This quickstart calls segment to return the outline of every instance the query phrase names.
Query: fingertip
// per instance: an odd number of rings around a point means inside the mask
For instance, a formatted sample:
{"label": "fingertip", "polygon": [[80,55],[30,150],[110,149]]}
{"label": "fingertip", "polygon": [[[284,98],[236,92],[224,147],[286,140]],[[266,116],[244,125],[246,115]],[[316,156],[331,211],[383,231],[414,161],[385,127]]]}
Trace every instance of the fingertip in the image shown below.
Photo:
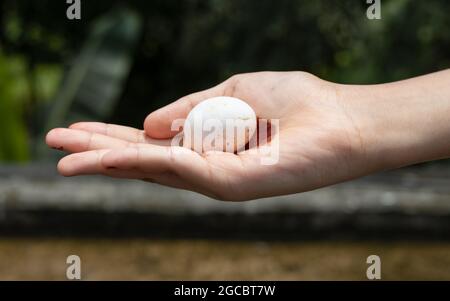
{"label": "fingertip", "polygon": [[66,164],[68,163],[66,157],[60,160],[57,165],[57,170],[59,174],[65,177],[70,177],[74,175],[72,168],[71,169],[70,164]]}
{"label": "fingertip", "polygon": [[158,135],[159,134],[157,130],[156,132],[154,129],[154,124],[158,125],[154,121],[156,117],[157,119],[158,111],[160,110],[158,110],[151,113],[145,118],[143,126],[146,135],[147,135],[153,138],[159,138]]}
{"label": "fingertip", "polygon": [[171,110],[169,105],[151,113],[147,116],[144,122],[144,128],[145,134],[152,138],[159,139],[165,139],[173,137],[176,133],[171,130],[171,124],[174,119],[178,118],[177,114],[171,114]]}
{"label": "fingertip", "polygon": [[63,128],[55,128],[51,130],[46,134],[45,141],[46,143],[49,147],[57,149],[61,149],[61,146],[58,145],[58,137],[62,135],[64,133],[65,129]]}
{"label": "fingertip", "polygon": [[51,146],[52,139],[53,134],[52,131],[54,130],[50,130],[49,133],[48,131],[45,137],[45,143],[49,146]]}

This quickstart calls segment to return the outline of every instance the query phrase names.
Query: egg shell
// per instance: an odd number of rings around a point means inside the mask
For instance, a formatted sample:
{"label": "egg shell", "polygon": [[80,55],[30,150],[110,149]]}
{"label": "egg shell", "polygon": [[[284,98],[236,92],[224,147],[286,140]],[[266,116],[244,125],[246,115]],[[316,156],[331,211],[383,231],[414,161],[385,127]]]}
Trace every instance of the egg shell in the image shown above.
{"label": "egg shell", "polygon": [[243,149],[256,131],[256,115],[253,109],[245,102],[237,98],[222,96],[207,99],[196,105],[189,113],[184,123],[183,146],[190,148],[200,153],[212,150],[220,151],[235,152]]}

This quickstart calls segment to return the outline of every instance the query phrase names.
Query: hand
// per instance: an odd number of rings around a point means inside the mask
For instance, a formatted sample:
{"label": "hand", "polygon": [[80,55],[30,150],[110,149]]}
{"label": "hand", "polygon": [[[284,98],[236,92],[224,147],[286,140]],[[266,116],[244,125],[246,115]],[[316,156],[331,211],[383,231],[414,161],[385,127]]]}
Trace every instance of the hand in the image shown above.
{"label": "hand", "polygon": [[[73,153],[59,161],[58,170],[62,175],[101,174],[109,176],[142,179],[174,187],[196,191],[212,197],[227,200],[243,200],[309,190],[351,178],[361,173],[355,165],[355,158],[360,158],[363,143],[354,124],[337,98],[337,86],[306,73],[298,72],[277,73],[266,72],[238,75],[211,89],[189,95],[149,115],[144,124],[145,131],[121,126],[86,122],[74,124],[68,129],[53,129],[47,136],[47,145]],[[203,156],[191,151],[181,153],[173,151],[169,141],[176,133],[170,130],[172,121],[178,118],[185,118],[192,107],[204,99],[221,95],[237,97],[247,101],[257,114],[258,118],[279,119],[279,162],[273,165],[262,165],[258,155],[222,153],[209,153]]]}
{"label": "hand", "polygon": [[[192,94],[152,113],[146,118],[143,130],[114,125],[86,122],[74,124],[68,129],[53,129],[47,136],[47,145],[72,153],[61,160],[58,165],[59,172],[66,176],[89,174],[100,174],[115,177],[140,179],[178,188],[191,190],[222,200],[238,201],[306,191],[358,177],[380,169],[390,168],[407,163],[399,159],[386,160],[385,154],[397,136],[404,132],[403,126],[389,128],[393,134],[386,136],[386,143],[381,143],[379,126],[392,119],[378,118],[383,113],[389,117],[384,101],[373,102],[373,98],[386,92],[383,88],[371,86],[346,86],[327,82],[307,73],[299,72],[262,72],[237,75],[208,90]],[[279,161],[273,165],[261,165],[261,155],[245,153],[238,154],[215,152],[200,155],[190,150],[176,151],[179,147],[170,146],[170,139],[177,133],[171,131],[172,120],[185,118],[192,107],[203,100],[215,96],[232,96],[245,100],[255,111],[258,118],[279,119],[278,137],[279,141]]]}

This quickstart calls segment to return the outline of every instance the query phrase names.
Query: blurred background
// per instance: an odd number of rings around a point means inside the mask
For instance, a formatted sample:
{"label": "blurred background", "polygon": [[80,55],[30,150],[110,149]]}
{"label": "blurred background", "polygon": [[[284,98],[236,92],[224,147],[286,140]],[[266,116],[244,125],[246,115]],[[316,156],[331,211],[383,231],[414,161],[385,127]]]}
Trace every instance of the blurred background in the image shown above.
{"label": "blurred background", "polygon": [[66,256],[78,254],[83,262],[83,279],[366,279],[366,257],[375,253],[382,258],[383,279],[450,279],[450,165],[447,160],[414,166],[303,194],[235,204],[214,201],[197,194],[149,184],[92,177],[65,179],[56,174],[55,165],[62,154],[46,148],[43,138],[49,129],[84,120],[98,120],[141,128],[148,113],[186,94],[210,87],[237,73],[267,70],[277,71],[304,70],[331,81],[353,84],[367,84],[393,81],[450,68],[450,3],[444,0],[420,1],[402,0],[381,1],[381,21],[366,18],[367,1],[224,0],[82,1],[81,20],[67,20],[67,1],[2,0],[0,7],[0,279],[65,279]]}

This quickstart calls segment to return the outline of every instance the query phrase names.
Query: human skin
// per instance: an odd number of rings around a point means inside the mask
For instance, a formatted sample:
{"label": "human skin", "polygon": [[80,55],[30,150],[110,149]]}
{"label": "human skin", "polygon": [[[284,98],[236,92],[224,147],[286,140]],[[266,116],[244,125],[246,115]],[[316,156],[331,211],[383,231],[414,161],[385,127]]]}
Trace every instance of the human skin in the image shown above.
{"label": "human skin", "polygon": [[[220,200],[240,201],[307,191],[363,176],[377,171],[395,168],[420,162],[450,157],[450,69],[398,82],[375,85],[345,85],[328,82],[306,72],[262,72],[237,75],[210,89],[186,96],[150,114],[145,121],[143,130],[123,126],[93,122],[84,122],[73,124],[67,129],[60,128],[51,130],[46,137],[47,145],[71,153],[59,161],[57,170],[64,176],[99,174],[113,177],[139,179],[198,192]],[[173,120],[186,117],[192,107],[203,100],[217,96],[231,96],[245,100],[255,111],[258,118],[279,119],[279,161],[272,165],[262,165],[259,154],[210,152],[202,155],[186,149],[180,153],[179,147],[170,146],[170,138],[177,134],[170,129]]]}

